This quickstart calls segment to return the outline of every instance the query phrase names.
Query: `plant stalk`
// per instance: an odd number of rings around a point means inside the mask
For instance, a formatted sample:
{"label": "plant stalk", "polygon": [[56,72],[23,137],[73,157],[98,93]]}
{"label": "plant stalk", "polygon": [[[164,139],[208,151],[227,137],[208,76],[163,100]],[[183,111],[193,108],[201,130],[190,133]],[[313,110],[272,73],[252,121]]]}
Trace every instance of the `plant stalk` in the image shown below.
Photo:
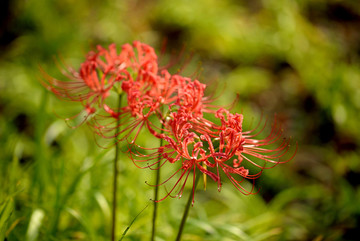
{"label": "plant stalk", "polygon": [[[120,149],[118,141],[116,137],[117,135],[120,131],[120,126],[121,122],[119,117],[117,124],[115,136],[115,155],[113,165],[113,188],[112,217],[111,239],[111,241],[115,241],[116,239],[116,230],[117,210],[117,195],[118,181],[117,181],[119,173],[119,169],[118,165],[119,159],[119,149]],[[119,94],[118,106],[118,110],[120,110],[121,106],[121,100],[122,94]]]}
{"label": "plant stalk", "polygon": [[181,239],[182,233],[185,226],[185,225],[188,215],[190,207],[191,202],[192,204],[193,197],[195,194],[196,188],[201,176],[201,174],[199,170],[196,171],[196,176],[194,185],[194,189],[193,193],[190,193],[189,198],[185,207],[185,209],[183,215],[178,232],[176,239],[176,241],[180,241]]}
{"label": "plant stalk", "polygon": [[[151,241],[153,241],[155,240],[156,228],[156,220],[157,216],[158,202],[155,201],[158,200],[158,193],[160,178],[160,164],[161,156],[159,156],[158,161],[156,173],[156,181],[154,193],[154,206],[153,213],[152,226],[152,230]],[[163,134],[164,124],[164,122],[161,127],[161,134]],[[164,145],[163,144],[163,139],[160,139],[160,146]]]}

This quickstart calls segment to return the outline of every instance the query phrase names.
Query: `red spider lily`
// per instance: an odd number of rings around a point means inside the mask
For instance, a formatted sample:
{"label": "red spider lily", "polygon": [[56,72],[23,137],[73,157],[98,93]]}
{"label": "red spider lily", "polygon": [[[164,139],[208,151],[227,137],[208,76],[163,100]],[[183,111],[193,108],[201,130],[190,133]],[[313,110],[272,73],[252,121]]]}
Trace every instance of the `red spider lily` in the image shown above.
{"label": "red spider lily", "polygon": [[[218,183],[218,190],[221,191],[221,176],[220,171],[221,169],[238,190],[245,195],[254,194],[254,180],[259,177],[264,169],[268,169],[291,160],[294,156],[296,151],[289,157],[285,156],[288,152],[290,147],[290,139],[282,139],[282,131],[281,127],[276,119],[272,125],[271,130],[267,137],[260,139],[256,138],[265,130],[266,122],[261,129],[259,124],[255,129],[248,131],[242,131],[243,114],[231,114],[228,110],[221,109],[216,112],[215,116],[222,124],[217,125],[205,119],[197,118],[183,111],[175,113],[171,113],[170,118],[166,123],[168,132],[161,137],[168,143],[160,148],[147,149],[145,150],[154,152],[150,154],[143,154],[139,151],[131,149],[130,155],[135,164],[142,163],[147,163],[142,168],[152,168],[160,162],[160,168],[167,163],[173,165],[177,163],[181,163],[181,167],[160,185],[164,184],[177,175],[181,175],[166,196],[158,201],[162,200],[169,196],[176,197],[181,197],[187,180],[192,171],[198,170]],[[249,191],[243,183],[245,179],[252,180],[252,187]],[[249,173],[254,172],[254,168],[259,169],[254,173]],[[248,165],[253,166],[250,171]],[[285,160],[280,160],[283,156]],[[171,193],[178,192],[174,195]]]}
{"label": "red spider lily", "polygon": [[55,79],[43,72],[46,82],[43,82],[43,85],[61,99],[69,101],[80,102],[84,107],[86,113],[85,120],[90,115],[95,113],[97,109],[102,108],[105,100],[109,95],[110,90],[111,90],[116,82],[121,81],[123,76],[119,74],[126,66],[120,55],[117,55],[115,44],[111,44],[108,51],[100,46],[98,46],[98,52],[90,52],[87,56],[86,60],[82,63],[78,72],[69,67],[61,72],[69,79],[65,81]]}
{"label": "red spider lily", "polygon": [[[160,110],[160,106],[170,101],[168,92],[174,91],[171,80],[171,75],[166,71],[162,71],[162,75],[158,75],[157,57],[154,50],[149,46],[136,41],[132,46],[128,44],[123,46],[123,50],[120,55],[125,57],[128,61],[126,65],[130,67],[121,73],[124,77],[121,86],[121,91],[127,95],[127,105],[119,109],[104,105],[104,110],[114,119],[108,119],[106,115],[99,115],[92,120],[93,125],[100,136],[107,138],[112,138],[116,137],[120,141],[127,137],[136,130],[135,139],[144,125],[146,125],[152,134],[157,135],[151,126],[152,125],[147,119],[153,114],[157,114],[160,120],[162,115]],[[122,129],[117,133],[108,135],[108,133],[115,129]],[[120,119],[121,119],[121,125],[114,125]]]}
{"label": "red spider lily", "polygon": [[[106,103],[111,90],[115,89],[118,93],[121,87],[126,93],[127,89],[127,84],[133,82],[133,77],[139,82],[141,80],[155,78],[158,71],[157,61],[157,57],[153,48],[145,44],[135,41],[132,45],[128,44],[122,45],[122,50],[118,55],[115,44],[111,44],[108,50],[100,46],[97,47],[97,52],[90,52],[87,56],[86,61],[82,63],[78,72],[68,67],[63,73],[69,80],[63,81],[55,79],[43,72],[46,80],[42,84],[54,93],[61,99],[69,101],[80,102],[84,107],[85,114],[84,121],[91,115],[92,117],[88,124],[94,128],[96,133],[102,136],[106,133],[116,129],[119,118],[123,119],[123,125],[127,124],[131,107],[117,109],[111,106],[110,102]],[[116,83],[122,84],[115,88]],[[69,119],[77,117],[80,113]],[[128,129],[133,128],[129,124]]]}
{"label": "red spider lily", "polygon": [[[251,194],[253,190],[249,192],[241,185],[244,178],[249,179],[255,179],[259,177],[264,169],[269,169],[286,162],[290,161],[296,155],[296,149],[291,156],[281,160],[288,152],[290,148],[290,139],[282,138],[282,129],[276,118],[272,124],[270,133],[263,139],[257,138],[264,130],[266,126],[266,121],[263,127],[259,130],[259,126],[253,130],[247,131],[242,130],[243,115],[239,114],[231,114],[228,110],[221,109],[217,111],[216,116],[221,122],[221,126],[213,126],[213,128],[218,130],[218,147],[214,148],[210,138],[213,134],[204,137],[209,144],[209,149],[212,154],[213,162],[207,163],[208,167],[216,168],[218,174],[220,167],[226,175],[239,191],[245,194]],[[259,170],[251,175],[248,170],[241,165],[243,160]],[[220,191],[221,184],[219,173],[218,187]],[[239,182],[233,175],[241,176]]]}
{"label": "red spider lily", "polygon": [[[171,75],[165,68],[159,73],[157,56],[153,48],[136,40],[132,45],[128,44],[123,45],[121,52],[117,53],[115,44],[111,44],[108,49],[98,46],[96,52],[90,52],[78,72],[68,67],[64,73],[68,80],[64,81],[58,80],[44,74],[46,80],[43,84],[58,97],[69,101],[80,102],[84,107],[85,116],[83,122],[87,122],[99,136],[110,139],[115,138],[119,141],[129,137],[131,133],[135,132],[133,143],[144,125],[154,136],[158,137],[162,130],[148,119],[155,114],[161,125],[164,121],[167,113],[176,109],[190,113],[197,117],[201,117],[203,112],[211,112],[208,98],[204,97],[205,86],[198,81],[178,75]],[[118,93],[124,93],[127,97],[127,105],[123,107],[115,107],[108,98],[112,90]],[[114,130],[119,130],[115,135]],[[77,117],[80,113],[70,119]]]}
{"label": "red spider lily", "polygon": [[[174,164],[173,163],[181,162],[181,168],[179,169],[168,179],[160,185],[164,184],[177,174],[180,173],[180,177],[173,187],[164,198],[155,201],[162,201],[168,196],[172,196],[172,193],[179,185],[180,191],[175,195],[181,197],[187,180],[192,170],[194,174],[193,182],[195,179],[195,171],[196,167],[204,173],[217,180],[217,177],[213,173],[209,172],[204,168],[201,165],[206,159],[210,157],[205,151],[199,137],[196,133],[189,131],[192,127],[192,125],[175,112],[171,113],[172,119],[169,120],[167,124],[171,132],[174,136],[171,137],[167,135],[163,134],[160,136],[170,144],[168,144],[159,148],[148,149],[144,148],[140,148],[148,150],[155,151],[154,153],[148,155],[139,153],[141,152],[134,153],[134,150],[130,150],[131,157],[135,164],[136,165],[141,168],[146,168],[157,169],[157,168],[152,168],[160,162],[159,169],[167,162]],[[145,162],[148,164],[144,167],[142,167],[136,164],[140,162]],[[136,156],[141,159],[135,160],[132,156]]]}
{"label": "red spider lily", "polygon": [[123,118],[123,115],[131,115],[135,119],[132,124],[126,126],[117,134],[121,137],[120,139],[126,138],[137,128],[135,136],[131,142],[134,143],[141,128],[146,126],[150,133],[161,139],[160,133],[166,130],[157,126],[148,120],[154,114],[161,124],[164,123],[168,112],[176,111],[189,113],[194,117],[201,118],[204,111],[211,112],[210,105],[206,105],[211,101],[204,97],[204,91],[206,86],[197,80],[193,80],[189,78],[178,75],[171,75],[165,70],[161,71],[161,75],[155,75],[154,73],[148,72],[142,70],[143,74],[135,79],[129,77],[122,85],[122,89],[127,95],[127,106],[117,111],[106,107],[106,111],[115,117]]}

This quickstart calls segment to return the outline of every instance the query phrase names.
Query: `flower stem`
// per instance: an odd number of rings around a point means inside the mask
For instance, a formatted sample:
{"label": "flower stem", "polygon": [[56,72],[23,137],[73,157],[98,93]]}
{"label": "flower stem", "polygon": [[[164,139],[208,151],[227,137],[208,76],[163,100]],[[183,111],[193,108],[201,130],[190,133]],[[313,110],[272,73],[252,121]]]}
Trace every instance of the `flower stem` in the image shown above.
{"label": "flower stem", "polygon": [[185,209],[183,215],[178,232],[176,239],[176,241],[180,241],[181,240],[181,236],[187,219],[190,207],[190,203],[191,204],[193,200],[193,196],[195,195],[195,191],[198,183],[201,176],[201,174],[197,169],[196,177],[193,188],[193,192],[191,194],[190,192],[189,198],[185,207]]}
{"label": "flower stem", "polygon": [[[119,173],[119,169],[118,165],[119,159],[119,149],[120,149],[118,141],[116,137],[120,130],[120,117],[117,122],[117,124],[115,136],[115,154],[113,166],[113,192],[112,213],[112,219],[111,240],[115,241],[116,237],[116,230],[117,210],[117,189],[118,183],[117,181]],[[122,94],[119,94],[118,106],[118,110],[120,110],[121,106],[121,100]]]}
{"label": "flower stem", "polygon": [[[151,241],[153,241],[155,240],[156,226],[157,210],[158,206],[158,202],[155,201],[158,200],[158,193],[160,178],[160,164],[161,156],[159,156],[158,161],[156,173],[156,181],[154,193],[154,206],[153,213],[152,226],[152,230]],[[161,134],[163,134],[163,132],[164,124],[162,124],[161,130]],[[160,146],[164,145],[163,144],[163,139],[160,139]]]}

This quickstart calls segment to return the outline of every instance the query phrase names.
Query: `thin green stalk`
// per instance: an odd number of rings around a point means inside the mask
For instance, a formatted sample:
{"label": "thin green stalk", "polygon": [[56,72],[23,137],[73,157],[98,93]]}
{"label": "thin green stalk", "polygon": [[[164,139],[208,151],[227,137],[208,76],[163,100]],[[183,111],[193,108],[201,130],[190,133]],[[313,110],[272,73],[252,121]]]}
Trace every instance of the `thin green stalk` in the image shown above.
{"label": "thin green stalk", "polygon": [[[155,237],[156,229],[156,222],[157,214],[158,202],[155,201],[158,200],[158,193],[160,178],[160,164],[161,156],[159,156],[158,161],[156,173],[156,181],[154,195],[154,206],[153,213],[152,226],[152,230],[151,241],[154,241]],[[163,132],[164,124],[162,124],[161,130],[161,134],[163,134]],[[160,146],[164,145],[163,144],[163,139],[160,139]]]}
{"label": "thin green stalk", "polygon": [[185,226],[185,225],[188,215],[190,207],[190,203],[191,204],[193,199],[193,195],[195,195],[195,192],[196,188],[201,176],[201,174],[197,169],[196,173],[196,177],[193,189],[193,193],[190,193],[189,198],[185,207],[185,209],[183,215],[178,232],[176,239],[176,241],[180,241],[181,239],[182,233]]}
{"label": "thin green stalk", "polygon": [[[118,183],[117,181],[119,173],[119,169],[118,164],[119,160],[118,155],[119,157],[119,148],[120,150],[119,144],[117,140],[117,138],[115,138],[115,154],[113,166],[113,193],[112,214],[112,219],[111,240],[115,241],[116,236],[116,232],[117,206],[117,193]],[[117,135],[120,131],[120,126],[121,122],[118,118],[116,131],[115,135]],[[121,100],[122,94],[119,95],[118,106],[119,111],[121,107]]]}
{"label": "thin green stalk", "polygon": [[[38,203],[42,203],[44,200],[47,184],[49,180],[49,173],[48,175],[49,167],[49,163],[44,153],[44,140],[43,136],[45,132],[45,124],[46,126],[45,120],[47,119],[46,114],[46,106],[48,102],[48,92],[44,89],[40,102],[40,106],[38,111],[36,120],[37,120],[35,127],[35,144],[36,142],[35,151],[35,160],[36,160],[34,168],[33,184],[31,186],[31,193],[36,193],[33,191],[37,191]],[[37,190],[32,190],[37,187]]]}

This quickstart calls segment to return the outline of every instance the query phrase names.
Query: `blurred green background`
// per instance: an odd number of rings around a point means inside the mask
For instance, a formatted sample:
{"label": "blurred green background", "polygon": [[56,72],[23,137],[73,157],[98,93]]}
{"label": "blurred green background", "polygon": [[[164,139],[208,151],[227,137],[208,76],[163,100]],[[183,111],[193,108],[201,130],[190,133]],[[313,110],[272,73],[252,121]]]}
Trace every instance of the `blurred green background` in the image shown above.
{"label": "blurred green background", "polygon": [[[275,112],[283,122],[286,135],[293,137],[299,143],[296,158],[290,162],[267,171],[255,182],[260,191],[257,195],[243,196],[227,181],[219,194],[215,184],[209,183],[206,191],[199,189],[184,232],[183,240],[358,240],[360,223],[360,162],[359,158],[360,130],[359,125],[360,107],[360,5],[358,1],[312,0],[194,0],[154,1],[108,0],[104,1],[66,0],[5,0],[1,2],[0,49],[0,240],[109,240],[113,150],[99,148],[86,125],[74,130],[56,115],[67,117],[77,113],[82,107],[60,102],[39,83],[42,77],[39,66],[52,76],[62,78],[53,57],[61,56],[67,64],[78,68],[86,53],[99,44],[105,46],[114,42],[117,46],[139,40],[153,46],[160,56],[163,41],[167,39],[165,58],[172,53],[179,53],[183,49],[194,54],[186,72],[191,73],[200,66],[200,80],[214,90],[218,85],[222,88],[217,104],[231,103],[238,93],[239,101],[234,110],[243,113],[248,120],[260,118],[261,113],[271,117]],[[150,204],[136,220],[126,235],[125,240],[148,240],[150,236],[153,188],[146,185],[145,181],[153,182],[154,173],[136,168],[126,156],[122,155],[119,184],[119,212],[118,234],[120,235],[143,208]],[[180,199],[167,199],[159,204],[159,212],[157,240],[174,239],[187,197]]]}

